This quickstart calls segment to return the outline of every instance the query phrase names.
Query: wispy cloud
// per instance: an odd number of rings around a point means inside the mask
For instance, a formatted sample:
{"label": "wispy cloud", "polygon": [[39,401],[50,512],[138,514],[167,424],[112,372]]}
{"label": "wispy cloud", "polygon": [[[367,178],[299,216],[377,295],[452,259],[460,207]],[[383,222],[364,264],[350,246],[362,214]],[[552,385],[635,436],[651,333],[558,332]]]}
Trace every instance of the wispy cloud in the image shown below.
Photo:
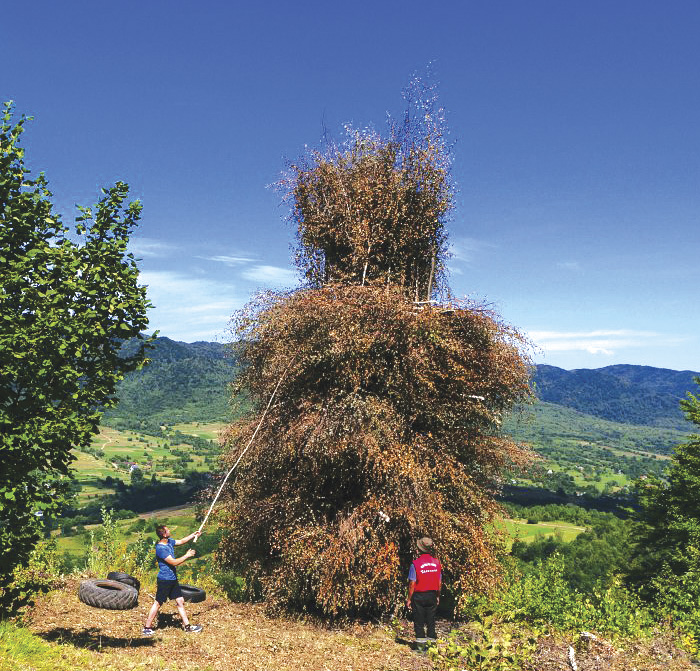
{"label": "wispy cloud", "polygon": [[561,261],[556,264],[557,268],[568,271],[575,272],[579,272],[582,270],[581,265],[578,261]]}
{"label": "wispy cloud", "polygon": [[596,355],[605,355],[610,356],[622,349],[641,347],[669,340],[667,336],[656,332],[628,330],[601,330],[565,332],[557,331],[530,331],[529,336],[543,351],[583,351]]}
{"label": "wispy cloud", "polygon": [[130,239],[128,247],[130,252],[137,257],[164,257],[168,256],[178,249],[175,245],[163,242],[155,239],[134,237]]}
{"label": "wispy cloud", "polygon": [[261,286],[273,288],[291,287],[297,284],[297,275],[292,269],[260,263],[257,259],[242,255],[214,255],[216,256],[197,257],[205,260],[222,263],[227,266],[239,269],[238,277]]}
{"label": "wispy cloud", "polygon": [[[471,263],[479,257],[484,255],[498,246],[490,242],[467,237],[453,238],[449,247],[449,251],[451,255],[450,263],[451,267],[455,261],[467,264]],[[455,268],[450,268],[453,272]]]}
{"label": "wispy cloud", "polygon": [[297,276],[295,272],[290,269],[267,265],[256,265],[249,269],[242,272],[242,277],[249,281],[259,283],[265,286],[274,287],[291,287],[297,283]]}
{"label": "wispy cloud", "polygon": [[163,335],[176,339],[190,341],[199,339],[216,340],[222,337],[232,314],[244,305],[248,298],[248,293],[231,284],[207,278],[191,276],[169,271],[148,271],[140,273],[140,282],[148,286],[148,297],[155,307],[149,312],[150,328],[160,330]]}
{"label": "wispy cloud", "polygon": [[252,263],[255,259],[247,257],[240,256],[219,255],[207,257],[201,256],[196,258],[210,261],[219,262],[232,267],[243,265],[248,263]]}

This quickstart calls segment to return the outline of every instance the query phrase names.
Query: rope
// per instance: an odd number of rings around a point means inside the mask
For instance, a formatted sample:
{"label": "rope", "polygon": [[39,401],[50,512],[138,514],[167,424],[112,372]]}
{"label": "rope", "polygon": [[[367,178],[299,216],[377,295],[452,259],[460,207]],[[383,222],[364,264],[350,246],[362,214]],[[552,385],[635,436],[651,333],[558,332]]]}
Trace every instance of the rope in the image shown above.
{"label": "rope", "polygon": [[[262,424],[283,379],[287,371],[292,364],[294,360],[292,360],[287,368],[283,372],[273,392],[257,426],[249,442],[236,461],[234,465],[229,471],[222,482],[210,507],[208,512],[199,528],[198,533],[200,533],[205,525],[228,479],[252,444]],[[197,538],[193,540],[196,542]]]}

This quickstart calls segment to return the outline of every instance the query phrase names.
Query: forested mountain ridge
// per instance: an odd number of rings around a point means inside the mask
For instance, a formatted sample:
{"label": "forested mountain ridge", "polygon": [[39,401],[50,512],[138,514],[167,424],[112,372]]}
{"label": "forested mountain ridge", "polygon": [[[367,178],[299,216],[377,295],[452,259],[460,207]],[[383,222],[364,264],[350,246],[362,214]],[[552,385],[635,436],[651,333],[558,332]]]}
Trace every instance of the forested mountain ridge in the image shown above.
{"label": "forested mountain ridge", "polygon": [[598,418],[629,424],[687,430],[687,423],[679,406],[679,402],[689,391],[693,392],[698,388],[693,379],[700,373],[633,365],[615,365],[597,369],[566,370],[549,365],[538,365],[533,376],[533,380],[537,396],[540,400],[570,408]]}
{"label": "forested mountain ridge", "polygon": [[[232,417],[229,399],[229,386],[236,374],[238,364],[229,345],[215,342],[182,343],[165,337],[158,337],[148,355],[150,362],[143,369],[129,374],[118,388],[119,405],[106,413],[105,423],[112,424],[121,420],[167,423],[185,421],[229,421]],[[586,421],[585,416],[631,425],[668,429],[675,439],[676,431],[686,432],[690,429],[679,407],[679,400],[685,397],[686,392],[698,389],[693,379],[700,373],[634,365],[616,365],[595,369],[568,370],[548,365],[536,365],[533,375],[533,384],[538,398],[545,403],[577,411],[576,421],[567,422],[581,430]],[[125,343],[124,349],[127,353],[137,343]],[[575,415],[560,414],[559,421]]]}
{"label": "forested mountain ridge", "polygon": [[[116,426],[134,426],[141,422],[156,424],[199,421],[229,421],[231,417],[228,386],[236,375],[237,363],[229,347],[221,343],[211,342],[183,343],[164,337],[157,337],[148,353],[149,362],[141,370],[130,373],[120,384],[117,391],[119,404],[105,413],[104,424]],[[136,346],[136,342],[126,342],[122,350],[126,353]]]}

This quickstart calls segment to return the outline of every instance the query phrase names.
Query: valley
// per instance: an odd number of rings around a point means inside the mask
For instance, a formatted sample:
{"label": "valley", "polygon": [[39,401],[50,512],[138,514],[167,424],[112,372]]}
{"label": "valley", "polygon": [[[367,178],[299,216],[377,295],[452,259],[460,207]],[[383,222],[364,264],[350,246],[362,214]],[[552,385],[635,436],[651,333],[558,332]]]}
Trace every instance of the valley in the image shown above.
{"label": "valley", "polygon": [[[247,409],[245,398],[232,405],[228,400],[229,386],[237,365],[230,349],[218,343],[179,343],[159,337],[150,355],[151,363],[142,370],[129,375],[119,388],[120,404],[108,412],[89,449],[75,452],[73,498],[60,519],[49,522],[60,551],[70,555],[69,562],[79,562],[90,546],[90,531],[100,523],[103,506],[114,510],[120,534],[126,543],[134,542],[157,522],[188,530],[196,524],[197,496],[213,484],[220,451],[218,439],[226,424]],[[640,367],[612,367],[617,370],[571,371],[539,366],[533,378],[537,392],[549,400],[538,399],[534,404],[516,410],[504,421],[504,431],[532,448],[539,457],[526,472],[506,473],[503,501],[533,505],[557,503],[615,512],[629,506],[632,485],[639,477],[662,476],[674,446],[688,438],[676,407],[683,391],[691,391],[693,374]],[[497,525],[513,541],[535,542],[555,538],[567,543],[578,537],[590,525],[574,523],[571,519],[536,520],[514,513]],[[647,409],[656,399],[659,408],[647,414],[648,423],[642,424],[612,420],[613,415],[639,418],[639,413],[624,409],[634,401],[632,384],[641,385]],[[610,397],[603,402],[605,384],[609,384]]]}

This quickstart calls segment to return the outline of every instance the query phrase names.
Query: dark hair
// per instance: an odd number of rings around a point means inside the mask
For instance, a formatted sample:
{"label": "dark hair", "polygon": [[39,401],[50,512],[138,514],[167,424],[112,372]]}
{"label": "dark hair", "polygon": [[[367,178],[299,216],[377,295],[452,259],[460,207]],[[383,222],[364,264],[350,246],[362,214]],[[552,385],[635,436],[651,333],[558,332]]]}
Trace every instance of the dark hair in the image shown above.
{"label": "dark hair", "polygon": [[158,525],[155,530],[157,535],[159,539],[163,539],[165,536],[166,525]]}

